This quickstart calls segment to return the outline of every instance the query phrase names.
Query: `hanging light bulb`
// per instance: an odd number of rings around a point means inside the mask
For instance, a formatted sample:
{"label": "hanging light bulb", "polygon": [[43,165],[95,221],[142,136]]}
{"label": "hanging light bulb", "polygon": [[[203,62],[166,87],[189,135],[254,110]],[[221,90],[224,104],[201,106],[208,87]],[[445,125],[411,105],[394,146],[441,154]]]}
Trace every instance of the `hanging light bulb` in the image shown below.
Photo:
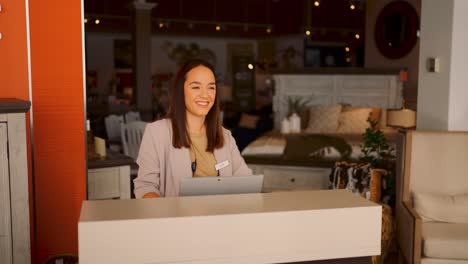
{"label": "hanging light bulb", "polygon": [[248,69],[253,70],[254,68],[253,64],[249,63],[248,65]]}
{"label": "hanging light bulb", "polygon": [[98,19],[96,19],[95,22],[96,25],[100,24],[100,20]]}
{"label": "hanging light bulb", "polygon": [[84,23],[87,23],[88,21],[88,19],[86,18],[84,18]]}
{"label": "hanging light bulb", "polygon": [[215,31],[220,31],[221,30],[221,26],[219,25],[220,24],[216,25],[215,29],[217,30]]}
{"label": "hanging light bulb", "polygon": [[311,31],[310,30],[306,30],[305,33],[308,37],[309,36],[311,35]]}
{"label": "hanging light bulb", "polygon": [[360,39],[360,35],[359,34],[355,34],[355,38],[358,39]]}
{"label": "hanging light bulb", "polygon": [[345,51],[348,52],[350,52],[350,48],[349,47],[345,47]]}
{"label": "hanging light bulb", "polygon": [[314,0],[314,6],[319,7],[320,5],[320,1],[316,0],[315,2]]}
{"label": "hanging light bulb", "polygon": [[352,10],[355,10],[356,8],[355,4],[351,3],[350,6],[351,11]]}

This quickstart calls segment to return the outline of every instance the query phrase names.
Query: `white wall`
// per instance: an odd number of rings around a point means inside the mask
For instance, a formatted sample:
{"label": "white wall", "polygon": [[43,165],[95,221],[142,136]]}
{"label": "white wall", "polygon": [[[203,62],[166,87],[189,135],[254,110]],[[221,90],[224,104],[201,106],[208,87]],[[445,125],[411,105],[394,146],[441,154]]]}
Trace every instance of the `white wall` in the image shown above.
{"label": "white wall", "polygon": [[[177,70],[177,65],[175,61],[171,60],[161,47],[167,41],[171,42],[175,45],[180,44],[184,44],[188,46],[191,42],[199,45],[200,49],[206,48],[215,53],[217,62],[215,68],[218,77],[221,77],[222,83],[230,74],[227,70],[227,51],[226,47],[228,43],[251,43],[255,53],[257,45],[255,40],[249,39],[236,39],[230,38],[226,39],[218,38],[188,37],[164,36],[152,36],[152,73],[175,73]],[[97,85],[100,93],[105,93],[109,90],[108,83],[112,77],[114,66],[114,49],[113,45],[114,39],[129,39],[132,37],[128,34],[91,33],[87,33],[86,37],[87,49],[87,69],[97,71],[97,77],[98,81]]]}
{"label": "white wall", "polygon": [[457,130],[468,131],[468,49],[468,17],[466,13],[468,10],[468,1],[464,0],[456,0],[454,3],[453,13],[452,44],[450,84],[449,107],[449,115],[448,126],[449,130]]}
{"label": "white wall", "polygon": [[[422,5],[420,59],[418,108],[417,125],[418,129],[444,130],[468,130],[468,102],[468,76],[467,72],[468,46],[468,17],[465,12],[468,8],[468,0],[448,0],[444,1],[434,0],[423,0]],[[440,73],[427,72],[427,60],[432,57],[437,57],[440,61]]]}
{"label": "white wall", "polygon": [[[453,15],[453,0],[442,1],[438,0],[423,0],[421,7],[421,22],[420,45],[418,97],[417,128],[421,129],[448,130],[449,89],[450,71],[452,15]],[[427,60],[431,57],[438,57],[440,60],[440,73],[432,73],[427,71]]]}

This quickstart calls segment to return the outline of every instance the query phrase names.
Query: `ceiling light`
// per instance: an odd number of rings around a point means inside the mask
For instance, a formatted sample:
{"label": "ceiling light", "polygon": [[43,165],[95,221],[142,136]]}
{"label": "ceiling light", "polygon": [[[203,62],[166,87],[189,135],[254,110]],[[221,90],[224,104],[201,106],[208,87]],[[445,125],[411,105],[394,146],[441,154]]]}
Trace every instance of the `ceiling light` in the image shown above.
{"label": "ceiling light", "polygon": [[96,25],[100,24],[100,20],[98,19],[96,19],[95,22]]}
{"label": "ceiling light", "polygon": [[360,35],[359,34],[355,34],[355,38],[358,39],[360,39]]}
{"label": "ceiling light", "polygon": [[350,48],[349,47],[345,47],[345,51],[348,52],[350,52]]}
{"label": "ceiling light", "polygon": [[251,70],[255,69],[254,68],[253,64],[249,63],[248,66],[249,69]]}
{"label": "ceiling light", "polygon": [[319,1],[315,1],[314,4],[317,8],[320,4],[320,2]]}

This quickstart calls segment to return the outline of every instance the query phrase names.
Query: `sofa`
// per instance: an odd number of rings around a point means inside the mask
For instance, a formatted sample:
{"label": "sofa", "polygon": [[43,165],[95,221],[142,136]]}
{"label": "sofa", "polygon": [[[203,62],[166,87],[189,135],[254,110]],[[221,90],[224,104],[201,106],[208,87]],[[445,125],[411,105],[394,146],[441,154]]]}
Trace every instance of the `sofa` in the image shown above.
{"label": "sofa", "polygon": [[398,240],[401,254],[399,258],[407,263],[438,264],[457,264],[468,263],[468,132],[426,131],[408,131],[406,137],[404,156],[404,165],[399,195],[401,196],[397,205]]}

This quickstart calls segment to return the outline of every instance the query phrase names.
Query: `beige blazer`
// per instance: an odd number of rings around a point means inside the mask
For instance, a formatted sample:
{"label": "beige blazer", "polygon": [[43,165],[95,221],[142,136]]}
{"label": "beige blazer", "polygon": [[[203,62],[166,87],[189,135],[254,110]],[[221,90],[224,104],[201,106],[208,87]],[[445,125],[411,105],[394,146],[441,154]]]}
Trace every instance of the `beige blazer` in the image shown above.
{"label": "beige blazer", "polygon": [[[140,198],[145,194],[153,191],[161,196],[179,196],[179,182],[182,177],[192,177],[191,163],[188,148],[174,148],[172,144],[172,127],[170,119],[162,119],[147,125],[142,140],[137,161],[139,168],[138,175],[134,182],[135,197]],[[229,165],[219,170],[219,176],[245,176],[252,175],[252,171],[248,168],[240,154],[235,141],[230,132],[223,128],[223,133],[225,142],[223,147],[214,151],[214,155],[217,163],[229,160]]]}

